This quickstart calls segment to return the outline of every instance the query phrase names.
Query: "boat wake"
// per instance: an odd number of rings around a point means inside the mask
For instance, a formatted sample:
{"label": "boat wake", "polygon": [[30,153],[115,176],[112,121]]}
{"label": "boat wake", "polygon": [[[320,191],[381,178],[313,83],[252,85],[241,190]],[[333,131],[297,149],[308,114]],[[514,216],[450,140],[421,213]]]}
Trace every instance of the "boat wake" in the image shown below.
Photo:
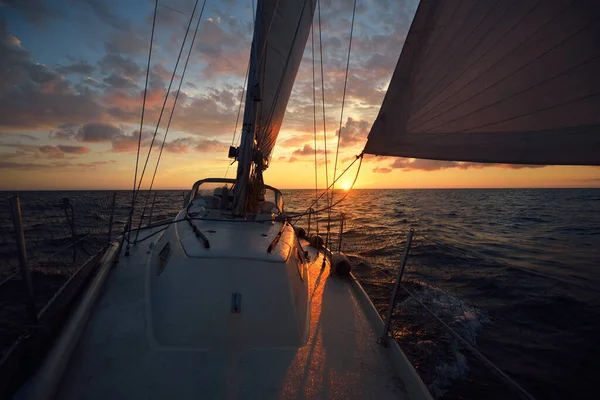
{"label": "boat wake", "polygon": [[[414,366],[434,397],[441,397],[453,383],[467,378],[469,371],[469,365],[464,348],[454,336],[427,311],[428,310],[443,321],[470,344],[476,346],[476,340],[479,333],[490,320],[486,312],[461,300],[439,288],[422,281],[408,280],[403,283],[404,291],[400,290],[397,302],[393,312],[392,329],[394,337]],[[387,311],[392,290],[393,280],[392,274],[387,270],[373,266],[368,259],[350,254],[353,271],[383,317]]]}

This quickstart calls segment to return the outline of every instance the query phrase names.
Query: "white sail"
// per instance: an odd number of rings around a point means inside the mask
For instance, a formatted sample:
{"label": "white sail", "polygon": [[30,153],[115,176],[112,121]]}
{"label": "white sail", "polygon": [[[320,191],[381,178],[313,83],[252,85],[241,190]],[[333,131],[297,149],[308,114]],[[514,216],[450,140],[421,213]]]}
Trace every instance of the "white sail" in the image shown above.
{"label": "white sail", "polygon": [[530,164],[600,165],[600,8],[595,0],[500,0],[496,1],[458,0],[423,0],[419,6],[378,116],[370,132],[364,152],[381,155],[444,160]]}
{"label": "white sail", "polygon": [[246,100],[247,104],[256,101],[256,119],[252,113],[244,114],[244,123],[254,123],[257,147],[266,160],[271,153],[276,142],[288,101],[303,54],[309,33],[315,6],[315,0],[263,0],[258,2],[257,21],[255,28],[251,59],[249,86]]}
{"label": "white sail", "polygon": [[236,215],[242,215],[248,207],[248,197],[257,198],[256,194],[250,196],[249,191],[261,192],[262,170],[266,168],[272,151],[277,139],[287,104],[306,44],[314,12],[316,0],[259,0],[250,59],[249,76],[244,115],[244,122],[238,156],[238,166],[235,190],[234,208]]}

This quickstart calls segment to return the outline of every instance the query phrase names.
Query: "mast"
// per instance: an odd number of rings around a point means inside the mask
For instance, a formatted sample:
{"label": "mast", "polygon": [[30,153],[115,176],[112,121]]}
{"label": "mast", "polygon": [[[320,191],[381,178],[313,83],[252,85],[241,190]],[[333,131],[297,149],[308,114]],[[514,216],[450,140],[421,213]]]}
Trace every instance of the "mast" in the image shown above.
{"label": "mast", "polygon": [[248,211],[254,210],[256,204],[264,191],[262,173],[267,168],[269,159],[278,136],[287,104],[304,51],[313,17],[315,0],[258,0],[251,53],[241,141],[239,149],[230,149],[230,157],[237,158],[238,164],[234,195],[233,215],[242,216]]}
{"label": "mast", "polygon": [[[240,145],[237,151],[238,166],[234,191],[234,198],[233,211],[234,215],[241,216],[245,213],[247,208],[249,188],[251,184],[250,180],[253,164],[255,145],[255,131],[257,111],[258,108],[256,103],[261,100],[258,96],[259,88],[259,84],[256,73],[257,51],[256,53],[257,41],[255,36],[252,43],[252,47],[247,90],[244,111],[244,115]],[[259,13],[257,13],[255,24],[259,23]],[[261,8],[261,2],[259,1],[258,7]]]}

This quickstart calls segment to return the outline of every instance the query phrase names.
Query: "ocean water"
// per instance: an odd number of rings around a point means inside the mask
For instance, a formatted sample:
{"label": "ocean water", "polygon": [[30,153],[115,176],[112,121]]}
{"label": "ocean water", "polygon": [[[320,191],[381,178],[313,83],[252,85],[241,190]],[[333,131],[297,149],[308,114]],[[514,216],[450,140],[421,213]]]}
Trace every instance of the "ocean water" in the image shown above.
{"label": "ocean water", "polygon": [[[389,299],[391,282],[399,263],[409,229],[415,231],[407,268],[403,279],[406,289],[416,297],[401,296],[394,315],[394,335],[436,397],[445,399],[474,398],[518,398],[506,383],[493,374],[422,308],[423,304],[526,390],[538,399],[597,398],[595,379],[600,370],[600,189],[449,189],[445,190],[353,190],[333,212],[331,247],[336,250],[339,244],[340,212],[346,216],[341,248],[350,258],[357,276],[382,313]],[[23,192],[24,213],[35,216],[35,209],[28,210],[27,202],[42,196],[51,205],[65,197],[96,214],[95,222],[106,220],[106,208],[112,192]],[[158,191],[152,220],[173,217],[183,203],[183,191]],[[314,200],[314,190],[284,190],[286,212],[303,211]],[[127,215],[129,192],[118,192],[116,224],[122,227]],[[320,235],[326,236],[327,212],[318,217]],[[310,222],[311,233],[317,232],[315,217]],[[297,225],[309,229],[305,216]],[[35,231],[26,232],[26,238],[35,236]]]}

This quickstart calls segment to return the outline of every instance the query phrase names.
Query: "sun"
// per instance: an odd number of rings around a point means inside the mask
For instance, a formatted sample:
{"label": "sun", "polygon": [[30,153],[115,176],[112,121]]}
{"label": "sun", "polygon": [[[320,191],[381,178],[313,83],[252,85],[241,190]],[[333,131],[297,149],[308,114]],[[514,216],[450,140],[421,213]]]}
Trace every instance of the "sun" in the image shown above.
{"label": "sun", "polygon": [[341,188],[346,191],[350,190],[352,185],[351,184],[350,182],[342,182],[340,185]]}

